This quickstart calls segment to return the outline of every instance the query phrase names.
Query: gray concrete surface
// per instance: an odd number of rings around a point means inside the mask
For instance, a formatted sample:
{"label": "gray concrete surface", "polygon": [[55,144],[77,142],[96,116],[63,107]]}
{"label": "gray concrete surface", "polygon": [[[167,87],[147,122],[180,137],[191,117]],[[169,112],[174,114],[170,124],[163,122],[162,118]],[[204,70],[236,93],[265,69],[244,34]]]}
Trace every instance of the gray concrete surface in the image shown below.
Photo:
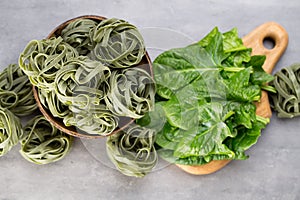
{"label": "gray concrete surface", "polygon": [[[37,166],[27,162],[18,154],[19,146],[15,147],[11,152],[0,158],[0,200],[29,199],[40,199],[44,200],[53,199],[106,199],[110,200],[119,199],[168,199],[257,200],[300,200],[300,118],[289,120],[278,119],[274,114],[270,123],[263,132],[261,137],[256,145],[248,151],[250,158],[245,161],[234,161],[217,173],[205,176],[193,176],[185,173],[173,165],[165,166],[141,179],[127,177],[102,163],[85,148],[87,141],[76,140],[71,152],[63,161],[43,166]],[[162,1],[122,0],[50,0],[46,1],[32,0],[0,0],[0,65],[2,70],[8,64],[16,62],[19,54],[30,39],[42,39],[58,24],[72,17],[87,14],[93,14],[126,19],[140,28],[151,27],[166,28],[178,31],[188,36],[194,40],[198,40],[215,26],[219,26],[220,30],[225,31],[237,26],[242,37],[255,27],[267,21],[276,21],[285,27],[290,37],[290,42],[287,50],[277,65],[274,71],[300,61],[300,1],[296,0],[283,1],[279,0],[253,0],[249,1],[241,0],[210,0],[206,1],[186,0]],[[98,155],[105,155],[102,151]]]}

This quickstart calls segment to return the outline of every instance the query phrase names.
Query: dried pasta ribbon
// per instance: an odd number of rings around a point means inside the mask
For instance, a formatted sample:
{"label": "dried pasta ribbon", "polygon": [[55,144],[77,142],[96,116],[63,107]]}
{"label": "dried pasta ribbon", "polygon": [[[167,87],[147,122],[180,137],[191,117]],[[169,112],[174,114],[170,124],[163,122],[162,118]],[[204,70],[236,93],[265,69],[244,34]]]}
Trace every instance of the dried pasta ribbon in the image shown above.
{"label": "dried pasta ribbon", "polygon": [[37,105],[33,95],[32,86],[29,81],[28,78],[19,67],[19,66],[15,64],[11,64],[3,70],[3,71],[0,75],[0,106],[8,109],[16,115],[19,116],[24,116],[28,115],[32,113],[37,109]]}
{"label": "dried pasta ribbon", "polygon": [[90,36],[92,29],[96,27],[98,23],[90,19],[80,19],[73,21],[64,28],[61,33],[61,37],[69,44],[77,50],[80,55],[85,55],[89,53],[94,47],[94,45],[91,40]]}
{"label": "dried pasta ribbon", "polygon": [[113,135],[108,137],[107,142],[107,153],[110,159],[117,168],[124,174],[129,176],[142,177],[149,173],[156,166],[157,162],[157,155],[156,151],[154,147],[155,133],[152,129],[148,129],[144,127],[137,125],[130,125],[128,128]]}
{"label": "dried pasta ribbon", "polygon": [[105,102],[108,108],[116,115],[129,117],[137,119],[143,117],[145,113],[149,112],[153,108],[154,104],[155,86],[154,82],[150,75],[144,70],[139,68],[129,68],[119,71],[113,71],[109,79],[109,84],[110,88],[105,98]]}
{"label": "dried pasta ribbon", "polygon": [[21,149],[20,152],[23,157],[30,162],[41,165],[50,163],[55,162],[63,158],[69,151],[72,145],[73,137],[62,132],[57,129],[46,120],[44,116],[39,115],[32,119],[24,128],[24,133],[25,137],[20,141],[21,145]]}
{"label": "dried pasta ribbon", "polygon": [[96,28],[93,29],[91,36],[92,41],[96,43],[95,47],[89,55],[93,59],[98,60],[109,65],[112,68],[126,68],[138,64],[142,59],[145,54],[145,48],[143,39],[141,35],[135,26],[123,20],[113,18],[101,21]]}
{"label": "dried pasta ribbon", "polygon": [[119,118],[113,114],[107,108],[104,104],[100,104],[98,105],[90,105],[88,106],[84,109],[78,108],[74,106],[69,106],[69,108],[71,112],[68,116],[64,118],[64,124],[67,126],[75,126],[79,129],[89,134],[92,134],[106,136],[112,133],[117,127],[119,122]]}
{"label": "dried pasta ribbon", "polygon": [[52,91],[48,92],[44,90],[40,89],[38,89],[38,95],[41,103],[45,108],[49,110],[54,117],[63,118],[69,115],[70,111],[67,106],[60,102],[55,91]]}
{"label": "dried pasta ribbon", "polygon": [[92,61],[85,57],[79,57],[81,58],[72,59],[66,63],[64,67],[57,72],[55,80],[56,86],[55,90],[59,100],[65,105],[71,105],[83,108],[88,104],[91,103],[98,105],[100,101],[104,97],[104,93],[100,86],[107,80],[111,73],[109,68],[97,61]]}
{"label": "dried pasta ribbon", "polygon": [[40,40],[33,40],[26,46],[24,50],[21,54],[19,59],[19,63],[20,67],[29,78],[30,82],[35,86],[41,89],[49,91],[53,90],[56,87],[54,82],[57,71],[64,66],[64,64],[71,59],[78,56],[78,52],[60,37],[57,38],[46,39]]}
{"label": "dried pasta ribbon", "polygon": [[23,134],[23,132],[21,124],[20,119],[17,117],[11,112],[5,108],[0,107],[0,157],[4,155],[11,150],[12,147],[16,145],[19,141]]}
{"label": "dried pasta ribbon", "polygon": [[271,86],[272,85],[276,88],[277,92],[276,94],[270,94],[271,98],[271,105],[278,113],[278,117],[285,118],[290,118],[298,116],[300,116],[300,64],[295,64],[288,67],[282,69],[275,74],[275,78],[273,82],[271,82]]}

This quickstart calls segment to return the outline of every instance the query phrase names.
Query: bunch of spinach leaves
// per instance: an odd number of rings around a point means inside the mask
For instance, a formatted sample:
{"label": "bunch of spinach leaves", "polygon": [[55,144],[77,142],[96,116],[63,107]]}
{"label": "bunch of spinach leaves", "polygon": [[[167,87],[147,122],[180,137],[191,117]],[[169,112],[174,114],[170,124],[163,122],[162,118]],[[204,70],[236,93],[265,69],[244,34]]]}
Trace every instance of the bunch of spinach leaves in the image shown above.
{"label": "bunch of spinach leaves", "polygon": [[258,141],[261,131],[270,120],[256,115],[255,101],[259,101],[261,97],[261,91],[273,77],[265,72],[262,67],[266,56],[251,56],[251,49],[244,46],[242,40],[238,37],[237,28],[223,34],[215,27],[211,32],[200,41],[187,47],[168,50],[159,55],[153,63],[154,77],[157,85],[157,89],[155,110],[151,112],[145,117],[139,120],[140,124],[157,130],[156,144],[160,156],[166,160],[173,163],[191,165],[200,165],[205,164],[213,160],[234,159],[244,160],[248,157],[244,152]]}

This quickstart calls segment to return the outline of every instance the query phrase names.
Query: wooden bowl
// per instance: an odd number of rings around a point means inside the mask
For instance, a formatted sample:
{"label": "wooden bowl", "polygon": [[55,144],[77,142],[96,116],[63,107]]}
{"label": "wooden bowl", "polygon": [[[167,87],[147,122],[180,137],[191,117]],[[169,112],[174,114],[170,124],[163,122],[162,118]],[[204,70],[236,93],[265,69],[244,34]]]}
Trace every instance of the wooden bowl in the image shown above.
{"label": "wooden bowl", "polygon": [[[38,94],[37,88],[33,86],[33,92],[38,106],[41,112],[49,122],[53,124],[55,127],[64,132],[73,136],[81,138],[92,139],[106,137],[104,136],[93,134],[89,134],[83,131],[82,131],[74,126],[65,126],[62,119],[60,118],[54,117],[50,111],[41,104]],[[60,36],[62,30],[70,23],[78,19],[91,19],[95,21],[99,22],[106,19],[105,17],[92,15],[83,15],[85,16],[81,16],[74,18],[73,18],[64,22],[55,28],[47,37],[48,39],[52,37],[56,37]],[[150,58],[147,52],[146,52],[140,63],[133,67],[139,67],[145,69],[153,78],[152,66]],[[114,134],[122,130],[128,126],[130,124],[134,122],[134,119],[133,119],[126,117],[120,117],[119,126],[118,124],[119,127],[114,130],[110,135]]]}
{"label": "wooden bowl", "polygon": [[[288,44],[288,35],[286,31],[283,27],[278,24],[274,22],[268,22],[256,28],[242,39],[245,46],[252,48],[252,55],[266,55],[266,59],[263,68],[267,73],[272,73],[272,71],[281,56],[284,52]],[[210,174],[215,172],[226,166],[231,160],[215,160],[217,161],[212,161],[204,165],[197,166],[181,165],[178,164],[177,166],[186,172],[191,174],[198,175]],[[256,114],[263,117],[267,118],[271,118],[272,112],[269,103],[267,92],[263,91],[262,96],[260,102],[256,103]],[[267,49],[264,45],[264,41],[265,39],[273,40],[275,46],[271,49]]]}

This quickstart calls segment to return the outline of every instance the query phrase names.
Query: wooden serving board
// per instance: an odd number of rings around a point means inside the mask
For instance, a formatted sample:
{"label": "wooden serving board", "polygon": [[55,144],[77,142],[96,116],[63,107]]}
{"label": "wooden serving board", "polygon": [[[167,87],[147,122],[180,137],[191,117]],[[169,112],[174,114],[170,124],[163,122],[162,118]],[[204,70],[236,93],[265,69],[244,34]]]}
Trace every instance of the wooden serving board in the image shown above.
{"label": "wooden serving board", "polygon": [[[259,26],[243,38],[243,42],[246,47],[252,48],[252,55],[266,55],[266,59],[263,68],[267,73],[272,73],[272,71],[281,56],[284,52],[288,44],[288,35],[286,31],[283,27],[278,24],[274,22],[268,22]],[[191,174],[198,175],[210,174],[219,170],[229,163],[231,160],[219,160],[217,161],[212,161],[207,164],[198,166],[180,165],[176,165],[181,169]],[[255,104],[257,108],[256,113],[258,115],[267,118],[271,118],[272,113],[271,110],[268,97],[267,92],[263,91],[262,94],[261,101]],[[274,41],[274,47],[271,49],[267,49],[264,45],[264,39],[269,39]]]}

